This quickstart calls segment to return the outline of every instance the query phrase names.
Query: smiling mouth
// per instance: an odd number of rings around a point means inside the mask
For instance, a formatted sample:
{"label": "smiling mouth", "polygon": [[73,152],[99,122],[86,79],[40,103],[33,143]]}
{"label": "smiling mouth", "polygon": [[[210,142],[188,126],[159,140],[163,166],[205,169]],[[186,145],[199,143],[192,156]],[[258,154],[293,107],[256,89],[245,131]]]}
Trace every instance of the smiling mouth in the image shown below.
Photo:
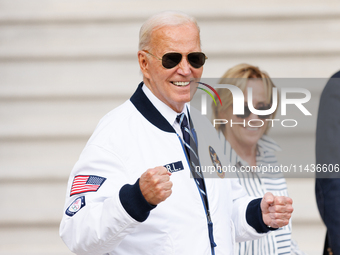
{"label": "smiling mouth", "polygon": [[246,127],[247,130],[255,131],[259,130],[259,127]]}
{"label": "smiling mouth", "polygon": [[173,84],[177,86],[182,87],[189,85],[191,83],[189,81],[183,82],[177,81],[179,82],[170,82]]}

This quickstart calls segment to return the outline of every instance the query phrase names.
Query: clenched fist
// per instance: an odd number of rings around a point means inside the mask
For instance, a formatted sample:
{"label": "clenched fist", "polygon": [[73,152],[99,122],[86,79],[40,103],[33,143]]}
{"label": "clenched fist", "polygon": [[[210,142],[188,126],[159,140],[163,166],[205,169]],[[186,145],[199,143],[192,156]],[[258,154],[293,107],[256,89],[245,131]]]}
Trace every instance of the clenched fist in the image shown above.
{"label": "clenched fist", "polygon": [[269,192],[264,195],[264,196],[261,202],[261,208],[263,220],[266,225],[275,228],[279,228],[284,226],[288,224],[292,214],[293,210],[292,204],[293,202],[291,198],[283,196],[275,196],[271,193]]}
{"label": "clenched fist", "polygon": [[141,175],[139,183],[141,192],[148,203],[152,205],[156,205],[168,198],[172,193],[171,189],[173,184],[170,180],[171,173],[167,171],[166,167],[160,166],[148,170]]}

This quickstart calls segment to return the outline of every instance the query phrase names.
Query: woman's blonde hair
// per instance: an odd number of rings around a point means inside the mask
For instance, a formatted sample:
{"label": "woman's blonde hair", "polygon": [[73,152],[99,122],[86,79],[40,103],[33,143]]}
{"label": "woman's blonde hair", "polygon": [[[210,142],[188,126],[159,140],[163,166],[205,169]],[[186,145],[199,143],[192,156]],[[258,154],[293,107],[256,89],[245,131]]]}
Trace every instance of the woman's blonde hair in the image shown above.
{"label": "woman's blonde hair", "polygon": [[[226,71],[226,72],[221,78],[219,82],[221,84],[228,84],[233,85],[239,88],[244,92],[246,89],[248,79],[262,79],[266,95],[266,99],[267,103],[272,104],[272,88],[275,86],[269,76],[266,72],[260,70],[258,67],[243,63],[235,66]],[[221,89],[221,88],[216,90],[221,99],[222,105],[219,104],[215,105],[213,101],[212,105],[213,117],[215,119],[219,119],[220,113],[227,110],[229,106],[231,106],[233,102],[233,98],[232,94],[229,89]],[[218,130],[222,130],[224,127],[224,125],[217,125],[214,127]],[[272,118],[274,118],[276,113],[276,109],[272,115]],[[265,134],[269,129],[270,125],[268,125]],[[217,100],[216,95],[215,98]]]}

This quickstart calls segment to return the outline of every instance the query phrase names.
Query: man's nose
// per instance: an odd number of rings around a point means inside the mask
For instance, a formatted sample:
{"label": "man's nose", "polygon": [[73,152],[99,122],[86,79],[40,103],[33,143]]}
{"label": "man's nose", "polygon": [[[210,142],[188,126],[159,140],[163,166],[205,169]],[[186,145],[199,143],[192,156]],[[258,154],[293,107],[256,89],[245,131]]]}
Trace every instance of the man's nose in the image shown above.
{"label": "man's nose", "polygon": [[191,74],[191,66],[188,61],[186,56],[183,56],[181,61],[178,66],[178,73],[184,76],[187,76]]}

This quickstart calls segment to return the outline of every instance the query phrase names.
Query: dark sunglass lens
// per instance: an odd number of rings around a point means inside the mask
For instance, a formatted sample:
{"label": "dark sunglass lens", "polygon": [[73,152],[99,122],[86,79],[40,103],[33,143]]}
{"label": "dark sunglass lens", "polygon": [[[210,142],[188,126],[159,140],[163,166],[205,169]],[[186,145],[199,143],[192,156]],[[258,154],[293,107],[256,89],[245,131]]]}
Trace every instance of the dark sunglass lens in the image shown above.
{"label": "dark sunglass lens", "polygon": [[249,117],[251,113],[249,108],[248,105],[245,105],[244,108],[244,114],[242,115],[236,115],[237,117],[245,119],[245,118]]}
{"label": "dark sunglass lens", "polygon": [[178,65],[181,61],[182,57],[182,54],[178,53],[166,53],[162,58],[162,64],[165,68],[169,69],[173,68]]}
{"label": "dark sunglass lens", "polygon": [[261,119],[269,119],[271,115],[259,115],[257,116]]}
{"label": "dark sunglass lens", "polygon": [[199,68],[203,66],[205,62],[206,57],[204,53],[200,52],[194,52],[189,54],[188,54],[187,58],[191,66],[195,68]]}
{"label": "dark sunglass lens", "polygon": [[[266,110],[269,110],[271,107],[271,105],[269,104],[262,106],[257,109],[262,111]],[[259,115],[257,116],[261,119],[266,119],[270,118],[271,114],[267,115]]]}

